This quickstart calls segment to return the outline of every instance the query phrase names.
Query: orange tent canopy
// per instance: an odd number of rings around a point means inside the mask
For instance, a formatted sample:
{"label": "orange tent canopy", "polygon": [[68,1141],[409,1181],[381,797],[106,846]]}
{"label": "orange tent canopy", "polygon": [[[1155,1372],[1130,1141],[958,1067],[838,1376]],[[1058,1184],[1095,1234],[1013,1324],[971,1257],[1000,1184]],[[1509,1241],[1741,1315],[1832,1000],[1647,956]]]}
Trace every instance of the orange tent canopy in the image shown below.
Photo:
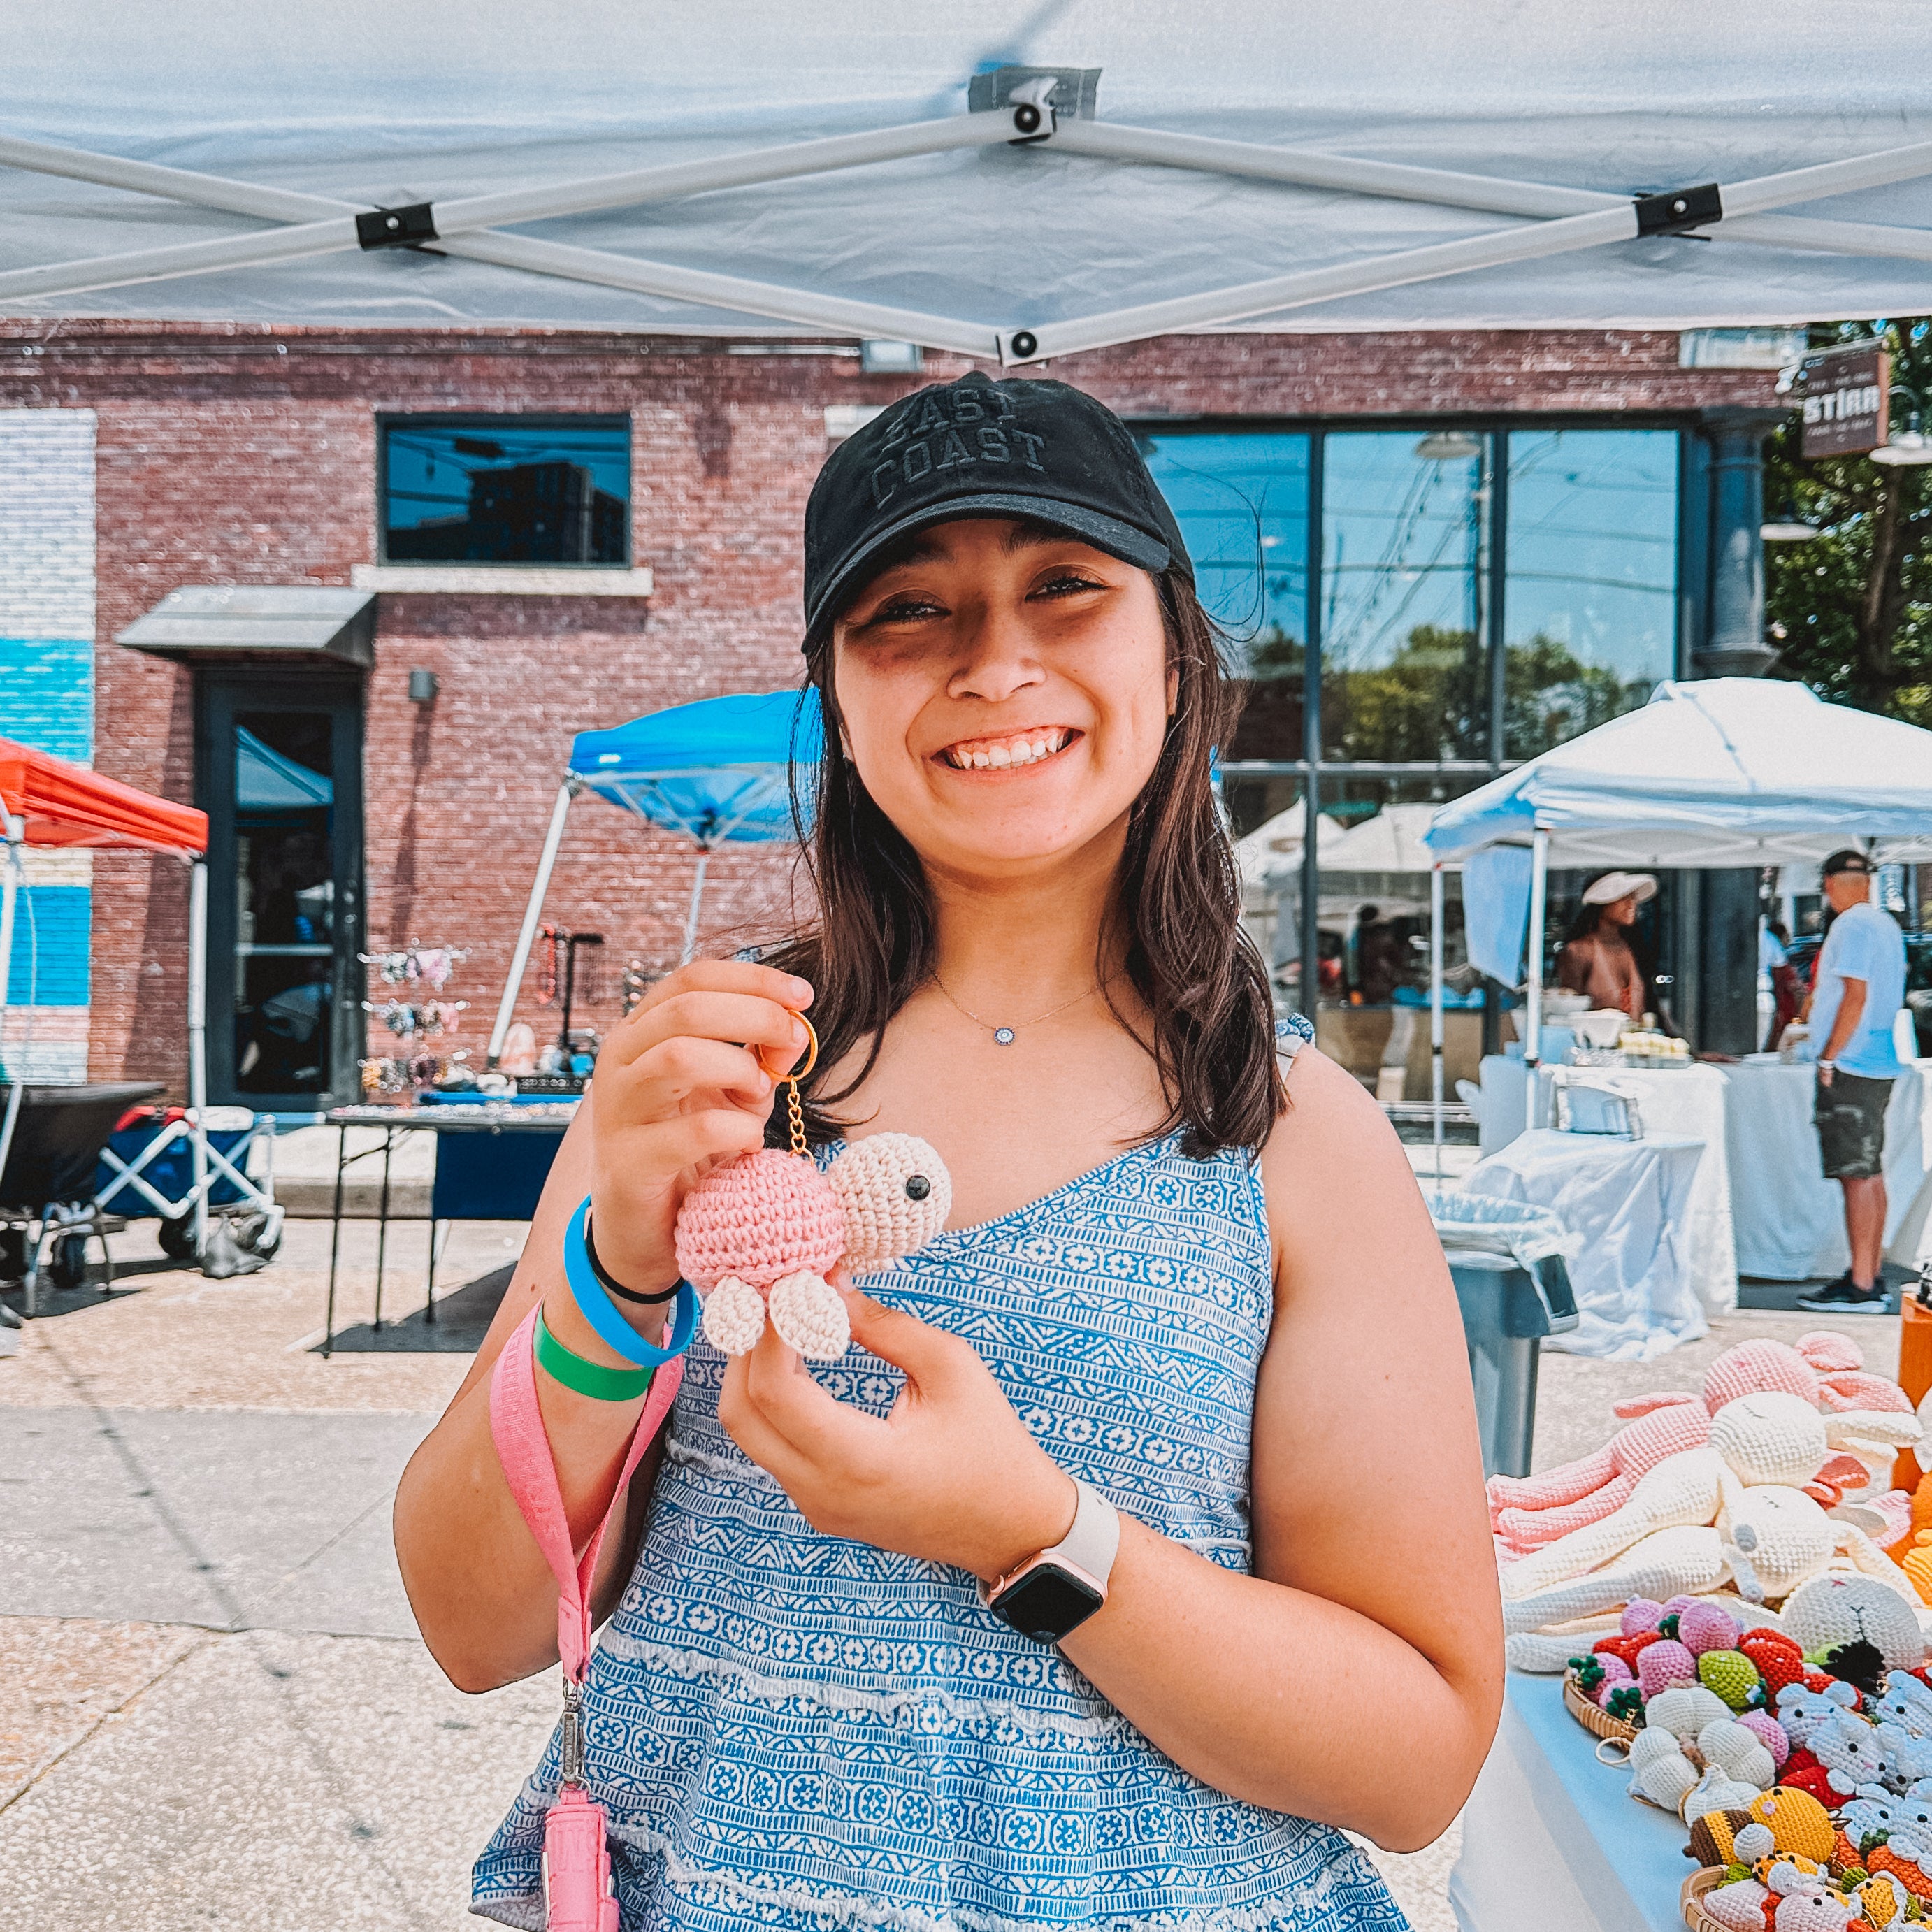
{"label": "orange tent canopy", "polygon": [[208,822],[204,812],[171,802],[40,752],[0,737],[0,803],[9,815],[25,819],[26,844],[45,847],[122,847],[198,856],[207,850]]}

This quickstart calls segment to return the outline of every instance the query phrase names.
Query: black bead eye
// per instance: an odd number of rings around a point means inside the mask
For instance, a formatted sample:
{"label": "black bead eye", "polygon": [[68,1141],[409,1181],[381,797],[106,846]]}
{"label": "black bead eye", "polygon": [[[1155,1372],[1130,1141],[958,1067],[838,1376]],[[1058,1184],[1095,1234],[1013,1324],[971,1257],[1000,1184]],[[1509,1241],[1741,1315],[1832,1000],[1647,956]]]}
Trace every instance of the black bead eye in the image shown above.
{"label": "black bead eye", "polygon": [[915,1174],[908,1178],[904,1185],[904,1191],[908,1198],[916,1202],[922,1201],[928,1197],[932,1190],[932,1184],[927,1177],[920,1174]]}

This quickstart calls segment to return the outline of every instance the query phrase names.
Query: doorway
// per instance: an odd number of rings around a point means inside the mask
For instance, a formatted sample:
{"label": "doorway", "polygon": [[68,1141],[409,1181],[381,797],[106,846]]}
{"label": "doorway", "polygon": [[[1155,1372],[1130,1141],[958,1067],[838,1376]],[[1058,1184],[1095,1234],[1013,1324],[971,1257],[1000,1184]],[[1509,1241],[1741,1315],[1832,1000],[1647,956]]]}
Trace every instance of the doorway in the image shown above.
{"label": "doorway", "polygon": [[196,674],[196,800],[209,814],[208,1058],[210,1101],[278,1112],[313,1112],[359,1097],[359,1060],[364,1051],[363,891],[362,683],[358,677],[241,670]]}

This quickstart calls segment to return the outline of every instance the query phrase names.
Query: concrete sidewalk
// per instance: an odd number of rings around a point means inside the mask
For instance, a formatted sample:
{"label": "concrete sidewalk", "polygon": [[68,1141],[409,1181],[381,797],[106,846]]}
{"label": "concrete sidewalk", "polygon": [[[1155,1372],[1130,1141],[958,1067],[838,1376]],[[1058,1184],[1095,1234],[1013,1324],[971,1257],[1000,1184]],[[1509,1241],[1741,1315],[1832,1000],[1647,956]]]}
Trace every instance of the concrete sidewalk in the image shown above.
{"label": "concrete sidewalk", "polygon": [[[292,1220],[281,1257],[260,1274],[214,1283],[171,1265],[141,1227],[115,1240],[123,1277],[112,1294],[57,1294],[0,1372],[0,1932],[204,1932],[212,1925],[302,1932],[452,1932],[466,1922],[467,1868],[539,1755],[559,1706],[556,1672],[477,1699],[452,1689],[417,1639],[394,1564],[388,1516],[403,1464],[458,1385],[507,1282],[521,1226],[457,1224],[438,1272],[450,1288],[434,1327],[423,1318],[424,1230],[394,1234],[382,1330],[374,1327],[374,1228],[346,1227],[336,1352],[320,1354],[329,1228]],[[1546,1355],[1538,1407],[1538,1463],[1545,1467],[1600,1444],[1621,1394],[1693,1384],[1710,1354],[1750,1334],[1796,1336],[1813,1318],[1759,1313],[1734,1318],[1665,1363],[1619,1365]],[[1445,1889],[1459,1842],[1456,1831],[1419,1855],[1376,1857],[1418,1932],[1454,1932]],[[1898,1323],[1868,1321],[1859,1336],[1876,1367],[1895,1365]]]}
{"label": "concrete sidewalk", "polygon": [[395,1231],[382,1330],[374,1328],[374,1229],[346,1228],[337,1352],[319,1354],[328,1255],[327,1226],[291,1222],[283,1256],[262,1273],[218,1284],[172,1267],[140,1228],[114,1242],[124,1274],[114,1292],[56,1295],[0,1373],[0,1932],[202,1932],[212,1924],[305,1932],[450,1932],[467,1923],[467,1868],[538,1756],[560,1701],[556,1672],[479,1700],[450,1688],[416,1636],[394,1563],[388,1517],[401,1467],[458,1385],[507,1281],[521,1226],[458,1226],[440,1270],[451,1291],[433,1328],[422,1319],[423,1231]]}

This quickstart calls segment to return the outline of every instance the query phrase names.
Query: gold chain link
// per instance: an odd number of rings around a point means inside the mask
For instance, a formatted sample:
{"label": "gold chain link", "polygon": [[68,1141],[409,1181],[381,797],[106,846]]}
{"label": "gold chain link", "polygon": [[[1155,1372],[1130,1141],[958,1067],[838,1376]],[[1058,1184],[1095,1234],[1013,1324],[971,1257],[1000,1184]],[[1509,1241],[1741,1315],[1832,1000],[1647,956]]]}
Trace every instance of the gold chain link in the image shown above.
{"label": "gold chain link", "polygon": [[812,1072],[818,1057],[819,1042],[810,1022],[800,1013],[796,1016],[808,1032],[809,1051],[806,1061],[786,1082],[790,1150],[794,1156],[807,1158],[808,1152],[799,1087],[800,1079]]}

